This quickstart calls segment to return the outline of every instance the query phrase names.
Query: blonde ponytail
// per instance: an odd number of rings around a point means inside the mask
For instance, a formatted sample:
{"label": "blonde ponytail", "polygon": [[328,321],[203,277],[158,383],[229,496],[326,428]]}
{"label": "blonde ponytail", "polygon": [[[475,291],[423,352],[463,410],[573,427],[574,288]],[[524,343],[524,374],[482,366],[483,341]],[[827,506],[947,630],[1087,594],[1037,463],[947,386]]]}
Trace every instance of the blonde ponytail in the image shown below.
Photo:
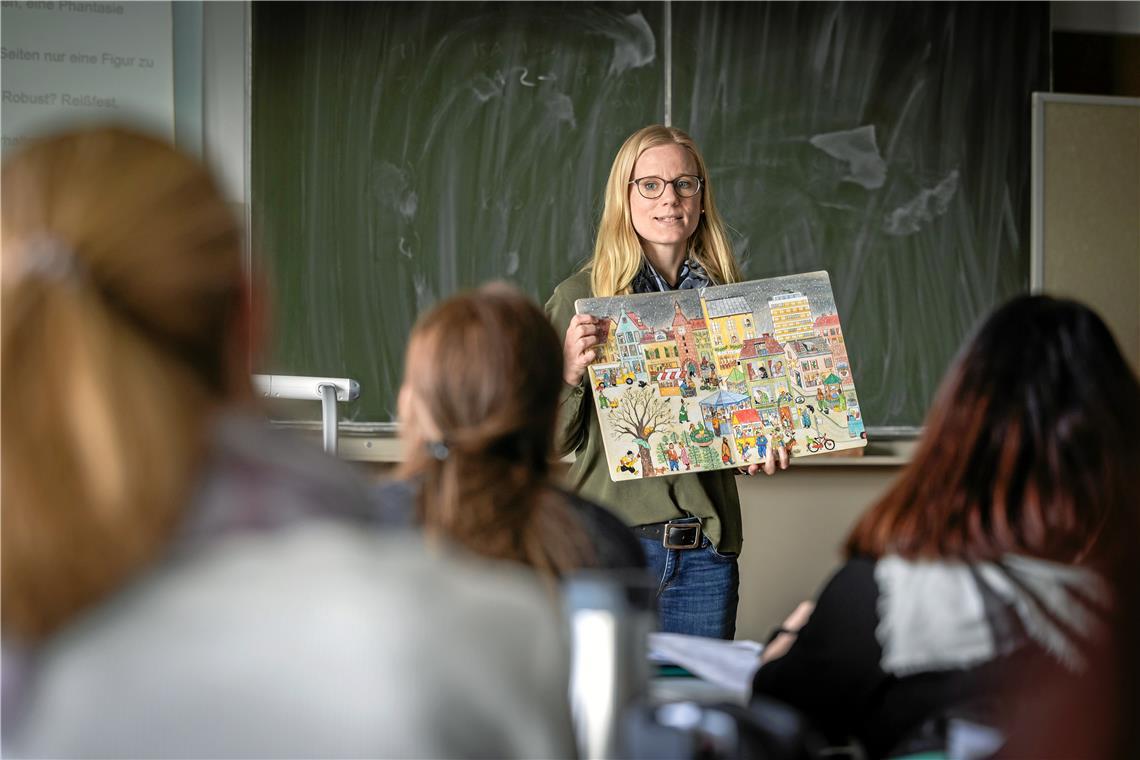
{"label": "blonde ponytail", "polygon": [[5,634],[32,641],[47,636],[83,609],[102,599],[155,557],[179,518],[203,452],[208,412],[233,389],[225,376],[224,337],[233,320],[241,289],[240,236],[234,220],[204,169],[164,143],[119,129],[97,129],[40,140],[11,157],[3,168],[3,321],[0,330],[4,383],[2,406],[2,584]]}

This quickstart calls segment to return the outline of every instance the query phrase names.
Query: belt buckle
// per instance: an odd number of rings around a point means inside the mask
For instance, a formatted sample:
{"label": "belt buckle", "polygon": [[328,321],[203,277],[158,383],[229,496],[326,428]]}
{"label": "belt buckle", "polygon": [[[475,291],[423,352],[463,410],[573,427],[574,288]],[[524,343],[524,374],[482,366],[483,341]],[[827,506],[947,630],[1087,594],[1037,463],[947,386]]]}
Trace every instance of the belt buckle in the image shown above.
{"label": "belt buckle", "polygon": [[672,521],[665,523],[662,540],[663,547],[670,549],[694,549],[699,547],[702,537],[701,525],[699,521],[690,520],[684,522]]}

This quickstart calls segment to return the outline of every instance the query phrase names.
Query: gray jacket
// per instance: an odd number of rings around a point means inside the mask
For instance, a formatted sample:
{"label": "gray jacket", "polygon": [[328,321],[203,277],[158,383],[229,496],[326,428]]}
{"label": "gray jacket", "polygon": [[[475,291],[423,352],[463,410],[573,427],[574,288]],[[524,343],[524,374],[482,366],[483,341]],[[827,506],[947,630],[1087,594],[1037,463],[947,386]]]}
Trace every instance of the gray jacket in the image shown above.
{"label": "gray jacket", "polygon": [[380,532],[353,518],[370,512],[355,472],[303,446],[284,441],[260,424],[233,417],[220,424],[216,456],[180,535],[159,566],[33,653],[14,658],[6,646],[5,664],[26,671],[4,714],[5,755],[12,757],[564,757],[574,754],[567,693],[567,652],[556,602],[528,572],[429,546],[411,531]]}

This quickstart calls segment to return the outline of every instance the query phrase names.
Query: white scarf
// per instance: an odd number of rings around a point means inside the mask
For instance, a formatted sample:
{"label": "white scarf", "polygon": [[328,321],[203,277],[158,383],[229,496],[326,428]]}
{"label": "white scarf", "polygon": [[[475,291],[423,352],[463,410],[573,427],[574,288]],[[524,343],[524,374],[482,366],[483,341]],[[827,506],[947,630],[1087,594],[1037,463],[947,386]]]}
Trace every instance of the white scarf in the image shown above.
{"label": "white scarf", "polygon": [[1112,600],[1106,583],[1092,570],[1009,554],[1002,561],[971,564],[959,561],[911,561],[894,555],[880,558],[874,571],[879,590],[879,624],[876,634],[883,651],[882,668],[886,672],[901,676],[918,672],[966,668],[983,663],[1012,651],[1017,645],[1018,627],[1072,672],[1080,672],[1087,666],[1081,643],[1093,638],[1103,625],[1102,618]]}

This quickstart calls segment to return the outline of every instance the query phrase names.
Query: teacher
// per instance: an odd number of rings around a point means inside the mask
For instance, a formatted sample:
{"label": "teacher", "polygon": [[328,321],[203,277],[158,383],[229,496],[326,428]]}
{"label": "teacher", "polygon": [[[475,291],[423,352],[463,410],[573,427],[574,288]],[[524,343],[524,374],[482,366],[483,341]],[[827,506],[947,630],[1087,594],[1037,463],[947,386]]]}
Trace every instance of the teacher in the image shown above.
{"label": "teacher", "polygon": [[[583,495],[609,507],[632,527],[644,547],[651,572],[659,579],[658,601],[663,631],[732,639],[735,631],[739,578],[737,560],[742,540],[739,500],[733,469],[613,482],[609,477],[601,431],[585,370],[596,357],[600,323],[593,316],[575,314],[576,299],[696,288],[739,281],[741,276],[717,208],[704,159],[691,137],[679,129],[655,125],[638,130],[625,141],[615,157],[606,186],[604,206],[592,260],[582,270],[559,284],[546,305],[547,313],[564,340],[564,383],[560,422],[560,451],[577,455],[570,471],[571,485]],[[777,453],[770,451],[764,465],[751,465],[748,475],[763,470],[770,475],[777,470]],[[779,446],[778,468],[787,468],[788,452]]]}

